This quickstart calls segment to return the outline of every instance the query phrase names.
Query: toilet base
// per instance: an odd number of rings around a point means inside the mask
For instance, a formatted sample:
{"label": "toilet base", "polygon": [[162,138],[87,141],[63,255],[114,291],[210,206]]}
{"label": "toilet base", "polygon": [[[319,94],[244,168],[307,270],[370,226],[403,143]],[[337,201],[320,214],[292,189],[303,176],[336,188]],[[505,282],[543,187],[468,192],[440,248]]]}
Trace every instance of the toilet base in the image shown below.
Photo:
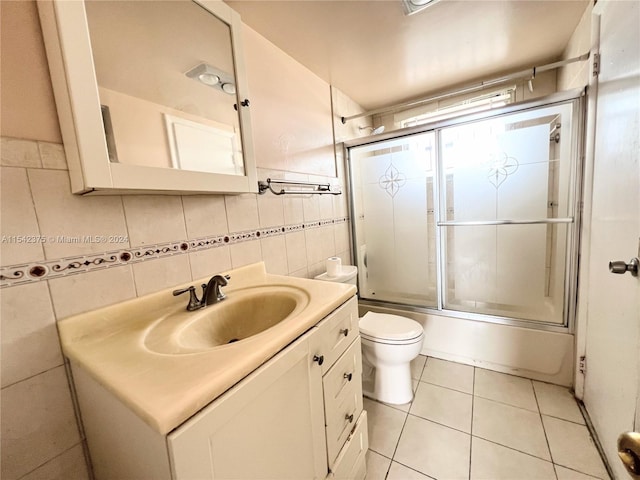
{"label": "toilet base", "polygon": [[409,403],[413,400],[414,395],[412,385],[411,371],[409,365],[400,365],[396,366],[377,368],[371,367],[368,372],[363,367],[363,380],[362,387],[364,396],[385,403],[395,405],[401,405]]}

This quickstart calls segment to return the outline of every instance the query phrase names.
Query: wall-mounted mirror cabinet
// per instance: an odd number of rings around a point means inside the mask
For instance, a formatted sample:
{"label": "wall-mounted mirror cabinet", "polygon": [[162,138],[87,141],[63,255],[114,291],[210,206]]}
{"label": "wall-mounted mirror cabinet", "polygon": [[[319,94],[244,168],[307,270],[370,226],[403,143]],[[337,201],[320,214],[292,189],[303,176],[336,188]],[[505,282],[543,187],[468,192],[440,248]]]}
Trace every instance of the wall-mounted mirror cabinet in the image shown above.
{"label": "wall-mounted mirror cabinet", "polygon": [[256,168],[252,147],[247,83],[242,58],[241,24],[239,15],[220,0],[174,0],[164,1],[142,0],[47,0],[38,2],[39,10],[73,191],[79,194],[138,193],[228,193],[257,192]]}

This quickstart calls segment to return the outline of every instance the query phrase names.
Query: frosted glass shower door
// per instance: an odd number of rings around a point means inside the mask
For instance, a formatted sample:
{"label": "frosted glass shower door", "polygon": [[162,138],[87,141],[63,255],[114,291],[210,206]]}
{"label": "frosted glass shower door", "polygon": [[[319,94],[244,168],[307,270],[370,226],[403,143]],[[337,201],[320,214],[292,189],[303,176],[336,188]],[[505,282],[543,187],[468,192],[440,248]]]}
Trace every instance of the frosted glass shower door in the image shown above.
{"label": "frosted glass shower door", "polygon": [[446,286],[443,292],[443,308],[559,324],[564,322],[565,269],[569,236],[572,232],[574,201],[575,166],[572,140],[576,134],[572,125],[572,104],[561,104],[517,113],[441,130],[441,174],[443,206],[441,225]]}
{"label": "frosted glass shower door", "polygon": [[435,135],[430,133],[352,148],[350,152],[350,160],[354,200],[356,256],[359,269],[359,290],[361,298],[421,306],[437,306],[435,227],[434,216]]}

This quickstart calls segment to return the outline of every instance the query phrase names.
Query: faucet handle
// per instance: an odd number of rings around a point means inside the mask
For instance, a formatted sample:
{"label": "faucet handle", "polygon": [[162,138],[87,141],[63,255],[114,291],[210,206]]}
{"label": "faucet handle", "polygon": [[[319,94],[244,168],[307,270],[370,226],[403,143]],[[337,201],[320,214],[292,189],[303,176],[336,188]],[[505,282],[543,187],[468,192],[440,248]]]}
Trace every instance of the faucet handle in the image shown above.
{"label": "faucet handle", "polygon": [[197,297],[194,286],[189,286],[188,288],[175,290],[173,292],[173,296],[177,296],[189,292],[190,296],[189,302],[187,306],[187,310],[190,311],[196,310],[204,306],[204,305]]}
{"label": "faucet handle", "polygon": [[195,287],[191,286],[190,287],[182,289],[175,290],[172,292],[173,296],[178,296],[187,292],[190,292],[191,290],[195,290]]}

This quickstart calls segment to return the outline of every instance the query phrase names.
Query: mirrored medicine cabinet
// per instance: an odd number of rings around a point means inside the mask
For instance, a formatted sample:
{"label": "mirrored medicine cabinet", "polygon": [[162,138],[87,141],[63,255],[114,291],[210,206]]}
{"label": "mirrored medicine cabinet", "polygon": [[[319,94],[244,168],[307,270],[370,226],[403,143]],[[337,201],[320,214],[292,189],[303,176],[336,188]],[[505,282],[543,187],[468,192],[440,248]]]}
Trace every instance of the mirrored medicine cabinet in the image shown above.
{"label": "mirrored medicine cabinet", "polygon": [[220,0],[44,0],[38,2],[39,11],[73,192],[79,194],[161,193],[166,194],[257,192],[257,178],[251,138],[250,106],[242,54],[241,23],[239,15]]}

